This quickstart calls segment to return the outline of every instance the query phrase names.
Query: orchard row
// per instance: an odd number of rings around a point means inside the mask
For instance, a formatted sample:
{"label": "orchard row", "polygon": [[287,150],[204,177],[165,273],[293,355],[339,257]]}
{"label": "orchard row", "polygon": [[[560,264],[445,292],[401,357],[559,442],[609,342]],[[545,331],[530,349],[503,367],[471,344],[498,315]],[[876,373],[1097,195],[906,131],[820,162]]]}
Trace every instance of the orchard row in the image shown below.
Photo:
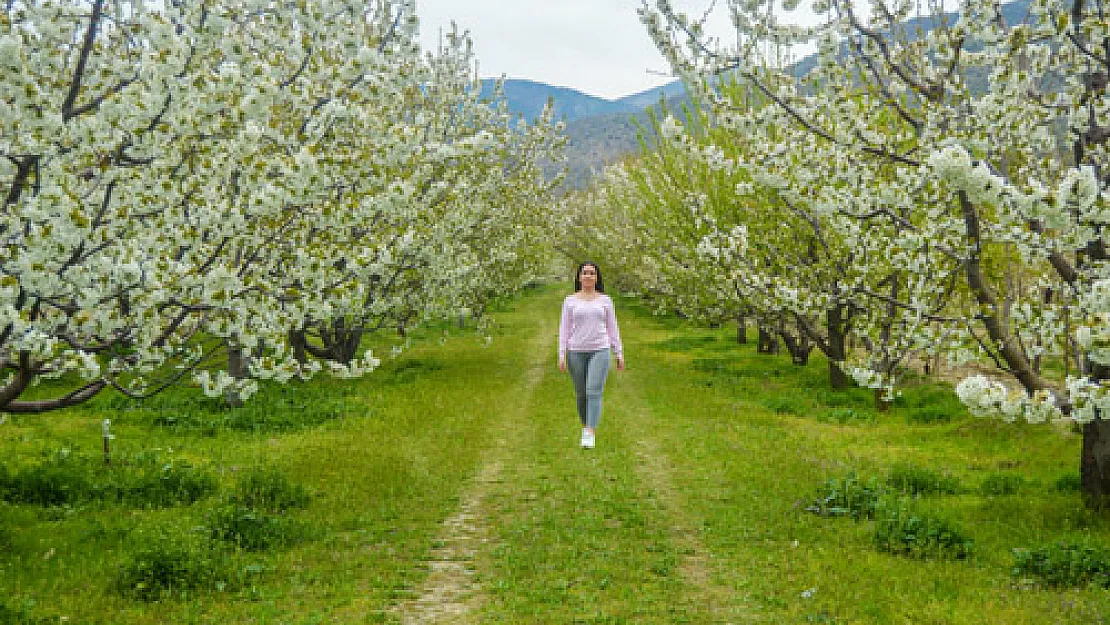
{"label": "orchard row", "polygon": [[[1085,492],[1110,504],[1110,316],[1110,166],[1109,29],[1100,4],[1076,0],[1043,0],[1007,5],[991,0],[965,0],[923,16],[918,1],[819,0],[811,6],[823,21],[809,28],[779,22],[786,3],[764,0],[728,1],[737,29],[735,46],[722,48],[667,0],[645,3],[639,14],[659,48],[693,91],[694,106],[656,120],[642,159],[611,167],[599,188],[567,202],[568,223],[582,247],[666,309],[714,319],[754,319],[767,334],[777,334],[799,361],[815,346],[828,357],[833,387],[856,380],[889,401],[908,367],[941,358],[994,370],[963,381],[956,390],[972,412],[1035,422],[1070,419],[1084,428],[1083,476]],[[816,63],[808,71],[784,61],[782,51],[799,42],[817,45]]]}
{"label": "orchard row", "polygon": [[[147,396],[182,380],[237,401],[251,393],[260,379],[307,378],[319,371],[358,376],[378,361],[358,348],[363,335],[388,326],[391,330],[467,309],[480,312],[490,297],[512,292],[532,276],[546,248],[544,210],[555,181],[545,179],[541,166],[560,161],[561,130],[548,116],[527,125],[499,105],[483,100],[468,37],[448,32],[438,50],[424,51],[417,42],[418,22],[412,0],[187,0],[164,2],[31,0],[5,3],[0,10],[0,351],[5,377],[0,384],[0,411],[40,412],[77,404],[112,386],[132,396]],[[28,398],[27,389],[43,378],[56,378],[53,396]]]}

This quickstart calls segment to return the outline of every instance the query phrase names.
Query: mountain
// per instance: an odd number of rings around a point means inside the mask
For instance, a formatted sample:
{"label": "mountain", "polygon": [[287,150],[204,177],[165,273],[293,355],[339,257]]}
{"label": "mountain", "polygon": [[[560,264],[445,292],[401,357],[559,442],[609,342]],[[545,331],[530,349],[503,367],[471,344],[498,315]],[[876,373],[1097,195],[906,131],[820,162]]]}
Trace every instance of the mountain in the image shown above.
{"label": "mountain", "polygon": [[[577,90],[525,79],[504,79],[504,97],[511,112],[522,115],[526,120],[533,120],[540,115],[549,98],[553,98],[555,105],[555,117],[570,123],[580,119],[601,115],[634,114],[659,103],[661,97],[670,98],[685,94],[685,89],[680,81],[674,81],[665,85],[649,89],[614,100],[589,95]],[[492,98],[496,79],[482,79],[482,97]]]}
{"label": "mountain", "polygon": [[[566,122],[568,174],[567,187],[577,189],[586,187],[593,174],[606,165],[637,152],[640,148],[638,136],[640,128],[648,127],[647,108],[659,105],[661,98],[668,98],[668,106],[674,108],[680,105],[686,89],[677,81],[614,100],[592,96],[577,90],[524,79],[505,79],[503,89],[504,98],[510,111],[530,121],[539,117],[549,98],[554,102],[555,118]],[[482,79],[482,96],[492,98],[495,79]]]}
{"label": "mountain", "polygon": [[[568,122],[587,117],[606,114],[635,112],[635,109],[619,101],[608,100],[565,87],[554,86],[535,81],[520,79],[506,79],[504,83],[504,97],[513,113],[522,115],[526,120],[533,120],[541,114],[549,98],[554,99],[556,119],[564,119]],[[482,96],[492,98],[495,79],[482,79]]]}

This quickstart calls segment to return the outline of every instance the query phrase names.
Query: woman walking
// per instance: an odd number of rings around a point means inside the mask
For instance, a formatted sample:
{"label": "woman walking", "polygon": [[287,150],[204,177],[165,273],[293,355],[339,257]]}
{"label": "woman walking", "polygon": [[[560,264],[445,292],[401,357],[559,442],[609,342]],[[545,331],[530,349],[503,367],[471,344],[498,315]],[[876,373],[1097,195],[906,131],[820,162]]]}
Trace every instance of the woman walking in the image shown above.
{"label": "woman walking", "polygon": [[559,334],[559,371],[570,371],[576,395],[578,412],[583,428],[581,442],[582,448],[591,449],[595,444],[595,432],[600,419],[602,395],[610,364],[611,357],[616,359],[617,370],[623,370],[625,365],[620,337],[612,300],[605,294],[600,269],[594,262],[585,262],[578,266],[574,282],[575,292],[564,299]]}

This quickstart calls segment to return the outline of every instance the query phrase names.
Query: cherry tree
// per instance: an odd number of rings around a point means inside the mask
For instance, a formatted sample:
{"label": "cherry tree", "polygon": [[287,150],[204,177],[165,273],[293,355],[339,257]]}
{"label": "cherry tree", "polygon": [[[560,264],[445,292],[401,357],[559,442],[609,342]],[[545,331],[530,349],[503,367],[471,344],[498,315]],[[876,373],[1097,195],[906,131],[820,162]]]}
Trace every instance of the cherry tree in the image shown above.
{"label": "cherry tree", "polygon": [[[537,202],[547,188],[532,175],[535,161],[549,155],[557,127],[510,132],[477,98],[464,42],[428,55],[415,43],[418,25],[411,0],[291,2],[244,1],[96,2],[13,2],[0,11],[0,99],[8,104],[0,114],[0,175],[5,209],[0,224],[6,241],[0,256],[0,348],[7,377],[0,392],[0,409],[12,412],[44,411],[76,404],[111,386],[134,396],[147,396],[190,376],[210,394],[249,395],[258,377],[285,380],[326,368],[338,375],[359,375],[377,363],[370,353],[356,359],[357,340],[323,353],[324,363],[306,361],[305,329],[397,310],[398,302],[424,309],[423,288],[436,281],[462,289],[463,282],[442,279],[456,250],[440,244],[491,215],[498,184]],[[470,203],[461,191],[448,203],[442,190],[469,177],[470,184],[484,185],[486,203]],[[58,378],[59,396],[44,400],[21,400],[30,384],[47,377]],[[495,144],[500,136],[500,167],[468,165]],[[445,121],[463,109],[468,117],[458,125]]]}
{"label": "cherry tree", "polygon": [[[781,23],[773,1],[728,2],[739,37],[736,47],[712,47],[697,24],[661,0],[641,9],[645,24],[678,73],[692,80],[732,74],[774,103],[775,124],[811,136],[809,165],[823,181],[843,181],[840,192],[826,195],[831,209],[859,216],[860,231],[872,235],[878,222],[895,226],[884,238],[891,252],[908,256],[916,273],[959,276],[965,306],[944,310],[946,333],[928,334],[922,324],[919,335],[965,358],[989,361],[1017,383],[1017,390],[980,376],[965,381],[956,390],[973,411],[1038,421],[1064,417],[1083,425],[1084,440],[1081,465],[1084,490],[1098,506],[1110,501],[1110,426],[1104,417],[1107,389],[1105,270],[1106,109],[1107,63],[1100,5],[1084,1],[1033,0],[1022,15],[995,1],[969,0],[957,4],[958,14],[943,14],[937,6],[913,23],[919,5],[911,2],[870,2],[867,14],[849,0],[832,0],[812,5],[827,20],[807,29]],[[816,42],[820,51],[816,69],[800,78],[765,80],[767,47]],[[882,300],[925,317],[943,281],[916,285],[903,294],[889,294]],[[1054,378],[1038,368],[1040,358],[1062,359],[1065,374]],[[815,174],[783,163],[779,173],[788,181]],[[932,28],[926,32],[914,28],[924,18]]]}

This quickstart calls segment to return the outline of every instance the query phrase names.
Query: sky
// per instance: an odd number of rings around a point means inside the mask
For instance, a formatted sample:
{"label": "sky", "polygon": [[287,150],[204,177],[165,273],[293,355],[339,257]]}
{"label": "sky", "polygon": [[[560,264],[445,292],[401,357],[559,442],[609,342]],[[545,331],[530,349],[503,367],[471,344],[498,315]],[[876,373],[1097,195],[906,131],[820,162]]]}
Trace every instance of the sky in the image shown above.
{"label": "sky", "polygon": [[[436,48],[440,33],[449,30],[452,20],[471,34],[482,77],[526,78],[558,86],[570,87],[591,95],[614,99],[640,92],[672,81],[666,62],[656,49],[635,12],[642,0],[416,0],[423,46],[428,49]],[[722,37],[732,32],[728,15],[719,8],[710,16],[709,33]],[[674,0],[674,5],[692,15],[702,15],[711,4],[711,0]]]}

